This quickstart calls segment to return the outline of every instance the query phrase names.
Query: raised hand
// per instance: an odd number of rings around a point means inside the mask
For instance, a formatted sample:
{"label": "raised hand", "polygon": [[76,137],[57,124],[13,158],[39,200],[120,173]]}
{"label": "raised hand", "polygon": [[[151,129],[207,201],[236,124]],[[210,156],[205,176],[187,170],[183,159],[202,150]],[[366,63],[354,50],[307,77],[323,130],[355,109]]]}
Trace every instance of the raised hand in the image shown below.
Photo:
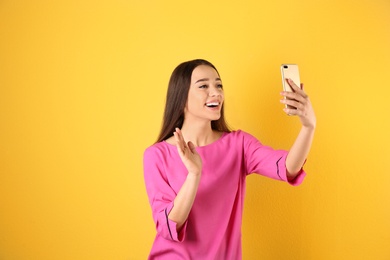
{"label": "raised hand", "polygon": [[316,126],[316,117],[309,98],[303,89],[303,83],[300,88],[290,79],[286,79],[287,83],[290,85],[294,92],[288,92],[284,91],[280,94],[286,98],[281,100],[281,103],[291,106],[293,108],[284,108],[285,113],[289,115],[294,115],[299,117],[301,122],[302,126],[306,127],[315,128]]}
{"label": "raised hand", "polygon": [[176,128],[174,134],[176,145],[179,155],[181,159],[188,171],[188,173],[194,174],[196,175],[200,175],[202,170],[202,160],[200,156],[197,152],[193,143],[190,140],[187,144],[183,137],[181,130],[178,128]]}

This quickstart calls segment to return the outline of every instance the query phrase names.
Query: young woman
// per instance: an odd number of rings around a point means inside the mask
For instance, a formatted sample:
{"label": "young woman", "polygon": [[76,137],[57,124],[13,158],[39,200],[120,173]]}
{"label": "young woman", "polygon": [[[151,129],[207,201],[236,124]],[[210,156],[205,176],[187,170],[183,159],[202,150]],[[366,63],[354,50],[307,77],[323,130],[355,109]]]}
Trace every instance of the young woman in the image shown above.
{"label": "young woman", "polygon": [[222,81],[217,70],[210,62],[203,60],[192,60],[181,64],[173,71],[169,83],[162,129],[157,142],[144,151],[144,174],[146,187],[157,231],[157,234],[148,259],[241,259],[241,229],[246,175],[255,173],[296,185],[303,181],[305,174],[302,168],[310,149],[316,125],[316,118],[309,99],[303,90],[299,88],[289,79],[288,83],[294,91],[293,93],[282,92],[281,103],[291,105],[292,109],[284,109],[286,114],[300,117],[302,127],[290,151],[275,150],[262,144],[253,136],[243,131],[230,131],[224,119],[224,95]]}

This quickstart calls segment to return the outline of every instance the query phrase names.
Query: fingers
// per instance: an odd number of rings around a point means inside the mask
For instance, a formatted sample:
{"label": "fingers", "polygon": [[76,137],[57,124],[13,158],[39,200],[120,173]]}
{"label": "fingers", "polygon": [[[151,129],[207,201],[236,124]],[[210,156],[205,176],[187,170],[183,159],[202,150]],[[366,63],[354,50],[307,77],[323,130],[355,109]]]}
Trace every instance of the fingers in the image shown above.
{"label": "fingers", "polygon": [[297,108],[303,104],[304,106],[307,102],[309,97],[308,96],[303,90],[303,84],[301,84],[301,88],[298,87],[292,80],[288,79],[287,80],[294,92],[285,91],[281,92],[281,95],[285,97],[286,103],[288,105],[290,105]]}
{"label": "fingers", "polygon": [[178,128],[176,128],[174,134],[173,132],[175,139],[177,148],[178,148],[179,153],[184,154],[187,148],[186,142],[185,142],[182,134],[180,129]]}
{"label": "fingers", "polygon": [[292,93],[294,94],[298,94],[303,97],[306,98],[308,97],[306,93],[304,92],[303,87],[304,86],[302,82],[300,85],[300,87],[297,86],[294,81],[290,79],[286,79],[287,83],[289,84],[293,91]]}
{"label": "fingers", "polygon": [[308,95],[304,92],[303,88],[304,86],[302,83],[300,88],[290,79],[286,80],[291,87],[294,92],[289,92],[285,91],[281,92],[281,95],[285,98],[279,101],[287,106],[283,110],[289,115],[296,115],[301,117],[306,115],[308,110],[310,110],[310,101]]}
{"label": "fingers", "polygon": [[302,115],[306,114],[304,112],[309,109],[310,106],[310,102],[308,98],[306,99],[301,100],[301,99],[298,100],[286,98],[287,99],[282,99],[279,101],[287,106],[284,110],[287,114],[292,115]]}
{"label": "fingers", "polygon": [[300,110],[292,108],[284,108],[283,110],[287,115],[292,116],[302,116],[303,114],[304,113]]}
{"label": "fingers", "polygon": [[193,154],[196,154],[197,152],[194,144],[190,141],[187,144],[186,141],[185,141],[181,131],[179,128],[175,128],[175,132],[173,132],[176,142],[176,146],[178,150],[179,154],[180,154],[183,156],[189,155],[189,152]]}
{"label": "fingers", "polygon": [[175,130],[174,135],[177,142],[178,143],[185,143],[184,140],[184,138],[183,138],[181,130],[179,128],[175,128]]}

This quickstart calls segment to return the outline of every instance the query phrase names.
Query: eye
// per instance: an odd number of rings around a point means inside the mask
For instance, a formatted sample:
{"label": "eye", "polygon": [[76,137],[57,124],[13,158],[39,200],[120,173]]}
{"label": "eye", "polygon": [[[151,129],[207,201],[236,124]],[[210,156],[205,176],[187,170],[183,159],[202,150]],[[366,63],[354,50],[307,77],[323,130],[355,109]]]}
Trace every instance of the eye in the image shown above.
{"label": "eye", "polygon": [[200,88],[207,88],[209,86],[205,85],[201,85],[201,86],[198,87]]}
{"label": "eye", "polygon": [[223,85],[222,84],[218,84],[217,87],[221,89],[223,89]]}

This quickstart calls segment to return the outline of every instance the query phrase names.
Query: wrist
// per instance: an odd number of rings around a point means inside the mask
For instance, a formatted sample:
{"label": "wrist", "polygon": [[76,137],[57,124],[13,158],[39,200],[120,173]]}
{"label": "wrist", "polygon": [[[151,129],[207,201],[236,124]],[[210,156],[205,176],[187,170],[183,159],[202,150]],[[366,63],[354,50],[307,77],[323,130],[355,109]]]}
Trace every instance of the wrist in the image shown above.
{"label": "wrist", "polygon": [[302,125],[302,129],[306,131],[310,131],[314,132],[316,127],[316,125],[314,124],[310,125]]}
{"label": "wrist", "polygon": [[201,171],[190,171],[189,173],[188,171],[187,178],[199,178],[201,175]]}

